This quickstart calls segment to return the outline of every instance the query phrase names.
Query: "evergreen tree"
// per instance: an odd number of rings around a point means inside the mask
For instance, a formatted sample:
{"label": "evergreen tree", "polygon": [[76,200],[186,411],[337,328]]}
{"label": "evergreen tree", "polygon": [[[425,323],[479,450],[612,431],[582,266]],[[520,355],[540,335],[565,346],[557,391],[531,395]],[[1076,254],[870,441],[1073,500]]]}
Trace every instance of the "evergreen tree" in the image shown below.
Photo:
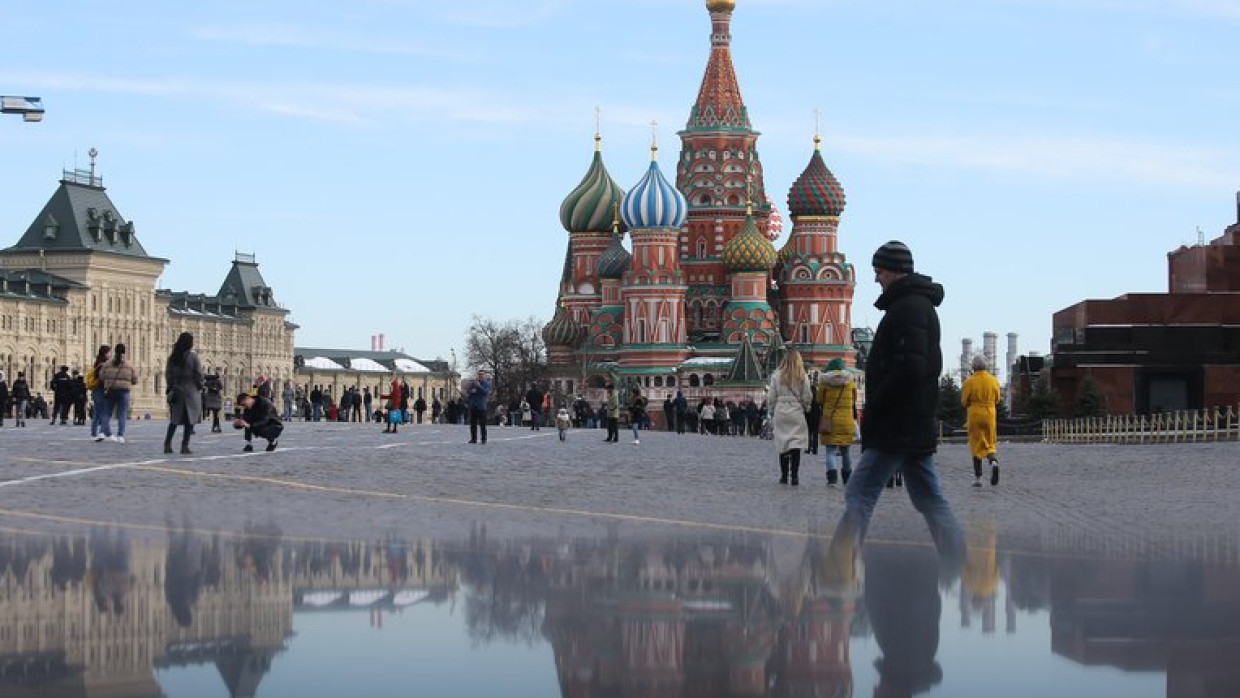
{"label": "evergreen tree", "polygon": [[1087,373],[1082,383],[1077,395],[1074,411],[1076,417],[1097,417],[1106,415],[1106,399],[1092,375]]}
{"label": "evergreen tree", "polygon": [[961,402],[961,390],[951,375],[944,375],[941,379],[940,384],[939,403],[937,417],[939,421],[953,427],[960,427],[965,423],[967,415],[964,407]]}
{"label": "evergreen tree", "polygon": [[1058,417],[1060,412],[1060,397],[1057,392],[1053,391],[1044,377],[1039,377],[1035,382],[1032,393],[1026,400],[1026,408],[1029,416],[1038,419],[1048,419]]}

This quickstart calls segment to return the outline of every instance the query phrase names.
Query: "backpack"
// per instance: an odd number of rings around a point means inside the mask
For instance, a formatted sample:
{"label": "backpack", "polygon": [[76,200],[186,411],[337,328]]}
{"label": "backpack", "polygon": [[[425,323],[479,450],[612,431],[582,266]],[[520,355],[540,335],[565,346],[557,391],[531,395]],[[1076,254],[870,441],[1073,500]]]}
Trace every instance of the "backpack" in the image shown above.
{"label": "backpack", "polygon": [[93,391],[98,387],[99,383],[96,369],[93,365],[86,373],[85,378],[85,385],[87,389]]}

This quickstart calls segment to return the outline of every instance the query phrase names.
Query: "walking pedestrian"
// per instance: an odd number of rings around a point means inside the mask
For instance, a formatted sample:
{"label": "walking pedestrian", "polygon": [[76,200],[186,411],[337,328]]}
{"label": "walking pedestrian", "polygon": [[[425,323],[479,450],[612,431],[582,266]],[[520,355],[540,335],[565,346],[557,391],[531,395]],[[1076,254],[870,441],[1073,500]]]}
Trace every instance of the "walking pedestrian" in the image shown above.
{"label": "walking pedestrian", "polygon": [[676,433],[680,435],[684,434],[686,430],[685,424],[688,411],[688,403],[681,390],[677,390],[673,400],[674,414],[676,422]]}
{"label": "walking pedestrian", "polygon": [[800,352],[789,348],[779,368],[772,376],[767,386],[766,399],[773,413],[774,440],[780,463],[780,484],[799,485],[799,469],[801,452],[808,446],[808,428],[805,417],[813,400],[813,395]]}
{"label": "walking pedestrian", "polygon": [[[125,432],[128,419],[132,386],[137,383],[137,373],[126,360],[126,344],[117,343],[112,352],[111,360],[102,367],[100,377],[104,391],[104,413],[101,425],[104,438],[119,443],[125,443]],[[115,436],[111,433],[111,420],[114,414],[117,420],[117,432]],[[102,440],[97,437],[96,441]]]}
{"label": "walking pedestrian", "polygon": [[221,433],[220,420],[220,412],[224,406],[222,394],[223,390],[222,380],[218,374],[213,373],[204,376],[203,407],[204,411],[211,415],[212,423],[211,433]]}
{"label": "walking pedestrian", "polygon": [[184,455],[192,454],[189,446],[194,426],[202,420],[202,393],[205,383],[201,364],[197,355],[193,350],[194,340],[192,333],[182,332],[177,339],[165,366],[165,387],[170,416],[163,448],[164,454],[173,453],[172,440],[179,425],[183,427],[180,453]]}
{"label": "walking pedestrian", "polygon": [[556,416],[556,424],[560,441],[566,441],[567,432],[572,426],[572,419],[567,408],[561,407]]}
{"label": "walking pedestrian", "polygon": [[529,406],[530,414],[530,422],[531,430],[537,431],[540,430],[543,415],[542,411],[544,396],[543,392],[538,388],[537,384],[532,384],[524,397]]}
{"label": "walking pedestrian", "polygon": [[[852,473],[850,450],[855,435],[857,411],[856,398],[856,386],[842,358],[835,357],[828,363],[817,390],[815,402],[821,414],[818,429],[820,441],[824,447],[827,485],[835,485],[840,478],[846,486]],[[842,467],[837,474],[836,461],[837,457],[841,460]]]}
{"label": "walking pedestrian", "polygon": [[889,477],[902,471],[910,500],[923,516],[949,575],[958,570],[964,556],[963,533],[948,501],[943,496],[934,461],[937,444],[937,408],[942,367],[940,327],[936,309],[945,297],[943,287],[927,276],[915,272],[912,253],[905,244],[893,240],[881,246],[871,258],[876,280],[883,290],[874,306],[884,312],[867,357],[865,373],[866,397],[861,424],[862,456],[846,489],[846,510],[836,534],[856,537],[858,545],[864,540],[875,505]]}
{"label": "walking pedestrian", "polygon": [[72,383],[71,396],[73,408],[73,425],[84,425],[86,422],[86,410],[87,392],[84,376],[75,368],[72,372]]}
{"label": "walking pedestrian", "polygon": [[401,398],[402,394],[400,380],[394,375],[389,386],[389,392],[385,395],[380,395],[380,398],[386,400],[387,417],[385,429],[383,433],[398,433],[398,426],[401,421]]}
{"label": "walking pedestrian", "polygon": [[50,381],[49,387],[53,394],[53,405],[50,424],[54,425],[58,418],[61,425],[67,425],[69,408],[72,401],[72,382],[68,367],[61,365]]}
{"label": "walking pedestrian", "polygon": [[91,437],[96,441],[103,441],[102,426],[104,416],[105,400],[103,386],[100,376],[104,365],[108,362],[111,356],[111,347],[105,344],[99,347],[94,361],[87,373],[85,383],[91,395],[92,412],[91,429]]}
{"label": "walking pedestrian", "polygon": [[31,396],[29,386],[25,378],[24,372],[19,371],[10,389],[11,397],[14,407],[15,427],[26,427],[27,412]]}
{"label": "walking pedestrian", "polygon": [[476,443],[487,444],[487,416],[489,395],[491,391],[491,384],[485,370],[478,370],[476,379],[468,388],[467,397],[469,413],[470,439],[469,443]]}
{"label": "walking pedestrian", "polygon": [[413,406],[416,418],[416,423],[420,425],[423,423],[423,416],[427,408],[427,404],[422,394],[420,392]]}
{"label": "walking pedestrian", "polygon": [[633,445],[640,445],[639,430],[642,426],[646,418],[646,412],[648,401],[642,394],[639,386],[634,385],[631,390],[631,395],[629,403],[630,422],[634,438]]}
{"label": "walking pedestrian", "polygon": [[613,383],[606,384],[606,398],[604,403],[606,418],[606,425],[607,435],[604,442],[618,443],[618,422],[620,414],[620,402]]}
{"label": "walking pedestrian", "polygon": [[972,360],[973,374],[962,384],[961,401],[967,412],[967,431],[975,478],[974,487],[982,487],[983,459],[987,460],[991,467],[990,485],[995,486],[999,484],[999,468],[997,460],[997,404],[1001,398],[1000,386],[996,378],[989,372],[986,357],[978,353]]}
{"label": "walking pedestrian", "polygon": [[291,421],[293,416],[294,403],[296,396],[296,390],[292,382],[286,380],[281,395],[283,406],[283,421]]}
{"label": "walking pedestrian", "polygon": [[311,390],[309,398],[312,409],[312,420],[316,422],[320,421],[322,413],[322,408],[323,394],[320,386],[317,385]]}
{"label": "walking pedestrian", "polygon": [[823,414],[822,409],[817,400],[813,400],[809,411],[805,414],[809,436],[807,453],[816,455],[818,453],[820,424]]}
{"label": "walking pedestrian", "polygon": [[9,388],[4,371],[0,370],[0,426],[2,428],[9,405]]}

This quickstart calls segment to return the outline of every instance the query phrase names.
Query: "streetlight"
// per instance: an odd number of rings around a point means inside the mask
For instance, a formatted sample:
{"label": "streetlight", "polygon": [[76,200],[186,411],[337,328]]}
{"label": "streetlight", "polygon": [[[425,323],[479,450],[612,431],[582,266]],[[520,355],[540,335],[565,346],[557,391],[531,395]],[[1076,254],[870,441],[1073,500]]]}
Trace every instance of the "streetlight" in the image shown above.
{"label": "streetlight", "polygon": [[45,111],[40,97],[0,96],[0,113],[9,114],[21,114],[25,122],[41,122]]}

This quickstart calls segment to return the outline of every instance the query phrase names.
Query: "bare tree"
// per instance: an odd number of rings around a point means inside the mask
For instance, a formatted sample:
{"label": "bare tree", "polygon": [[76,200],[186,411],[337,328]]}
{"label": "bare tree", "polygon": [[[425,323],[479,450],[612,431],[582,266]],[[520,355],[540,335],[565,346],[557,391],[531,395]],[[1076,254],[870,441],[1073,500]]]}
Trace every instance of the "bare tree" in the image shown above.
{"label": "bare tree", "polygon": [[497,401],[509,402],[523,394],[525,387],[546,377],[547,367],[546,347],[541,333],[543,323],[533,316],[522,321],[512,320],[501,322],[475,315],[466,337],[466,359],[471,368],[487,370],[493,376],[493,396]]}

